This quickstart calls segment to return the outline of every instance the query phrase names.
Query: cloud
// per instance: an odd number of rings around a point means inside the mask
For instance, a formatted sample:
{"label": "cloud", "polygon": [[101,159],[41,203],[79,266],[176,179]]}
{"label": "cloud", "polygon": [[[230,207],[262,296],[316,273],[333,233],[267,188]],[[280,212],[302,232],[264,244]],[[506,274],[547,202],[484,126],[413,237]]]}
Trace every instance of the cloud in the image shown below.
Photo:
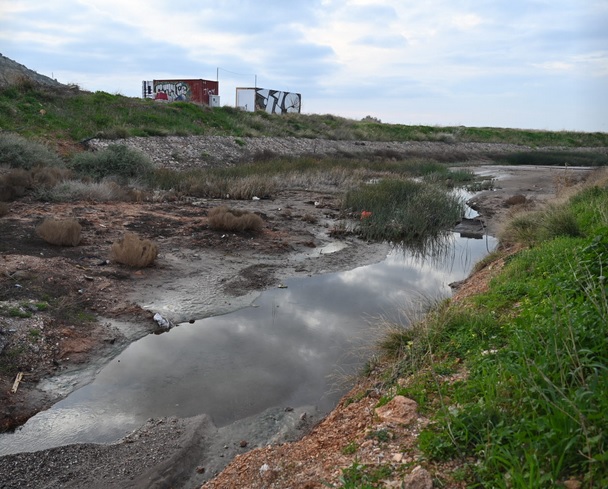
{"label": "cloud", "polygon": [[[219,4],[187,0],[133,0],[55,0],[52,9],[39,0],[24,2],[2,2],[0,8],[3,24],[0,34],[4,54],[43,74],[68,73],[72,80],[86,80],[87,89],[118,90],[128,95],[138,95],[141,79],[186,77],[214,79],[219,70],[222,103],[233,103],[234,86],[253,85],[256,74],[262,87],[302,92],[304,108],[333,107],[341,115],[354,114],[375,115],[387,121],[406,113],[409,121],[436,117],[435,123],[443,124],[454,120],[453,113],[461,112],[464,125],[480,122],[480,117],[468,118],[466,114],[483,114],[490,95],[495,97],[481,121],[488,125],[524,124],[556,109],[528,87],[554,86],[556,77],[567,77],[559,86],[569,92],[575,83],[582,83],[602,101],[600,85],[608,76],[608,8],[604,2],[559,0],[515,0],[511,2],[469,1],[465,6],[446,0],[413,3],[396,0],[368,0],[260,1],[228,0]],[[598,116],[597,103],[579,109],[590,116],[584,127],[605,128],[608,123]],[[495,108],[503,106],[502,114],[511,113],[513,93],[526,102],[519,117],[501,120]],[[546,117],[541,128],[565,127],[569,122]],[[608,112],[607,101],[598,102]],[[453,107],[442,114],[441,107]]]}

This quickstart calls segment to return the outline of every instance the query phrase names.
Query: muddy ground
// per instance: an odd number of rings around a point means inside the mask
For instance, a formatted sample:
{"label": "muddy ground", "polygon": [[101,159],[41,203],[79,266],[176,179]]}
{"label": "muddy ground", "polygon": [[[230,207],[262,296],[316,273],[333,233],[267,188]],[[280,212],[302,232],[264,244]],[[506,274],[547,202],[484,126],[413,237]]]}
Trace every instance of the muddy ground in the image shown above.
{"label": "muddy ground", "polygon": [[[177,324],[224,312],[249,304],[262,289],[277,286],[287,277],[345,270],[384,259],[389,249],[386,245],[365,243],[352,236],[341,237],[348,245],[337,253],[323,254],[323,248],[337,239],[329,232],[340,223],[338,192],[293,190],[276,195],[271,199],[247,202],[199,200],[169,202],[52,204],[23,200],[11,203],[9,213],[0,219],[0,428],[9,430],[91,380],[95,370],[115,356],[132,341],[159,329],[153,318],[156,311]],[[268,421],[279,427],[272,437],[255,434],[245,422],[234,432],[217,430],[207,418],[154,420],[116,445],[63,447],[33,454],[0,456],[0,487],[192,487],[210,478],[238,454],[268,443],[287,441],[302,436],[317,420],[307,420],[303,412],[267,412]],[[590,170],[570,168],[476,166],[476,171],[488,177],[497,177],[494,190],[481,193],[472,199],[486,231],[495,234],[501,220],[522,202],[520,197],[510,206],[507,201],[520,194],[528,207],[548,198],[586,176]],[[153,266],[142,270],[131,269],[110,260],[110,246],[127,230],[158,243],[160,254]],[[226,233],[208,228],[207,210],[220,204],[255,212],[265,220],[261,233]],[[83,227],[83,240],[78,247],[53,247],[35,235],[35,226],[47,216],[77,218]],[[196,307],[180,291],[181,280],[200,280]],[[211,487],[246,487],[231,482],[217,483]],[[18,373],[24,374],[15,392],[10,392]]]}

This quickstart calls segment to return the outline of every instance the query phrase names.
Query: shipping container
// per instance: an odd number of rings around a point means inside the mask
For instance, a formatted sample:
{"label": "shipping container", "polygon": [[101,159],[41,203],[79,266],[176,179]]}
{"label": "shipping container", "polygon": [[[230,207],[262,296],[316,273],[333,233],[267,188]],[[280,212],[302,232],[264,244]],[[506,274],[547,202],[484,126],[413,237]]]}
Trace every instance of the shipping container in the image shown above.
{"label": "shipping container", "polygon": [[142,81],[142,97],[158,100],[177,101],[185,101],[214,106],[219,106],[219,82],[215,81],[199,79],[177,79],[173,80],[164,80]]}
{"label": "shipping container", "polygon": [[258,88],[252,88],[238,87],[236,90],[236,106],[241,109],[253,112],[259,110],[274,114],[300,113],[301,109],[301,94],[292,92],[288,92]]}

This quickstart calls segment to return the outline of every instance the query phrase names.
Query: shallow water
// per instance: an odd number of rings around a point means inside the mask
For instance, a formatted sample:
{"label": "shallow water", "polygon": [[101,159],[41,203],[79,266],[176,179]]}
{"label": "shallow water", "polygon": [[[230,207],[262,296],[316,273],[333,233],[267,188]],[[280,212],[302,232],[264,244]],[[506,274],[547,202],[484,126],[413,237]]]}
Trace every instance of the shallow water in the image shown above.
{"label": "shallow water", "polygon": [[163,335],[149,335],[134,343],[99,372],[92,383],[76,391],[50,409],[35,416],[14,433],[0,435],[0,455],[48,448],[78,442],[114,442],[152,417],[172,416],[186,417],[204,413],[210,415],[216,425],[222,426],[274,407],[314,405],[324,414],[333,408],[346,388],[336,380],[361,368],[375,334],[374,319],[381,316],[407,324],[408,309],[425,298],[440,298],[450,295],[449,283],[460,280],[467,276],[473,264],[494,248],[496,242],[492,237],[481,240],[461,238],[454,233],[440,258],[424,259],[396,249],[382,262],[349,271],[284,281],[286,287],[264,291],[251,306],[225,315],[182,324]]}

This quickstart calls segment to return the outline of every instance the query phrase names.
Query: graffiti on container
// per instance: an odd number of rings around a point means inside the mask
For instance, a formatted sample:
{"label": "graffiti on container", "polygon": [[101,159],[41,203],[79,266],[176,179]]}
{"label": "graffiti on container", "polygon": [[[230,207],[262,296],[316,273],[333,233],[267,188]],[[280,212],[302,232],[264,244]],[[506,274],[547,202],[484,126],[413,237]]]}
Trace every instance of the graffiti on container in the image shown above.
{"label": "graffiti on container", "polygon": [[301,96],[299,93],[287,92],[265,89],[256,89],[255,102],[256,110],[262,110],[272,114],[299,113],[301,105]]}
{"label": "graffiti on container", "polygon": [[190,88],[188,84],[180,81],[181,82],[162,82],[155,84],[154,88],[155,96],[155,100],[182,101],[190,101]]}

